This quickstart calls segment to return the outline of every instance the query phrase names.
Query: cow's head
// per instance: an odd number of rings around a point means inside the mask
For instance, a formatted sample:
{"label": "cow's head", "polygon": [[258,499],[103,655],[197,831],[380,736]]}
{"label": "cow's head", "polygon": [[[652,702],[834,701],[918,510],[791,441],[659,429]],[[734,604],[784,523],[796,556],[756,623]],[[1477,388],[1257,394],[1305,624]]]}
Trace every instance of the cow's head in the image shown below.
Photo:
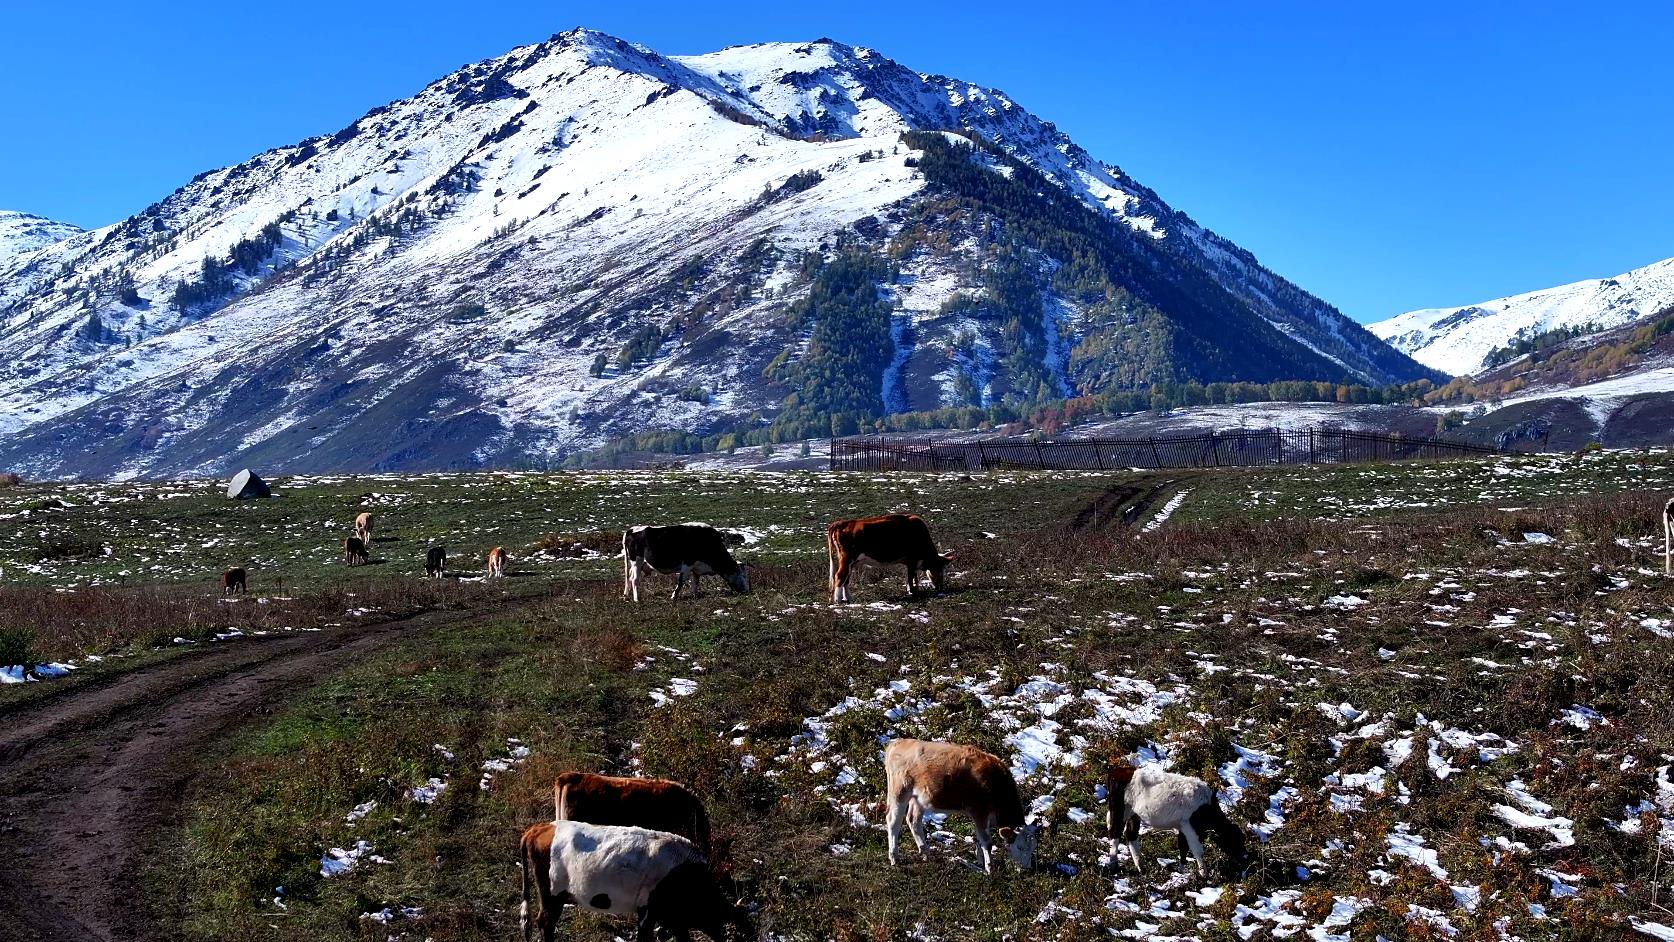
{"label": "cow's head", "polygon": [[749,594],[749,587],[748,568],[747,564],[739,564],[733,573],[725,577],[727,583],[732,590],[740,594]]}
{"label": "cow's head", "polygon": [[754,929],[748,910],[739,902],[730,901],[722,891],[709,867],[699,862],[690,862],[674,868],[652,890],[647,900],[648,914],[653,921],[681,937],[694,929],[720,942],[726,939],[726,927],[735,925],[745,939],[754,939]]}
{"label": "cow's head", "polygon": [[1034,856],[1038,845],[1039,827],[1034,824],[1026,824],[1021,827],[1001,827],[996,831],[1005,844],[1008,855],[1017,866],[1024,870],[1032,869]]}
{"label": "cow's head", "polygon": [[952,563],[954,554],[941,554],[933,556],[925,562],[925,568],[928,572],[935,590],[939,592],[944,590],[945,584],[945,571],[948,565]]}

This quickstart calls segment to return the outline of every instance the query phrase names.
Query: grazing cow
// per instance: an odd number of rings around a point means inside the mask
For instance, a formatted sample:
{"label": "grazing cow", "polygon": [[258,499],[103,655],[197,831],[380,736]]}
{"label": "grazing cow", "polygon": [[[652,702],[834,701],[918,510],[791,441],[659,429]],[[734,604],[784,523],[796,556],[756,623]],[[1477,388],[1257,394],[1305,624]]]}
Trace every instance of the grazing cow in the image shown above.
{"label": "grazing cow", "polygon": [[702,574],[719,574],[732,590],[741,594],[749,594],[747,567],[736,562],[731,556],[719,531],[702,523],[669,526],[634,525],[625,531],[623,537],[624,582],[623,594],[636,602],[640,601],[639,583],[646,573],[652,570],[663,574],[678,573],[678,580],[670,599],[677,598],[690,575],[693,597],[701,597],[698,578]]}
{"label": "grazing cow", "polygon": [[[534,824],[525,831],[520,844],[521,896],[521,925],[525,941],[537,926],[543,942],[553,942],[558,915],[565,904],[637,919],[637,940],[651,942],[660,927],[682,942],[689,942],[694,929],[719,942],[725,942],[727,925],[737,926],[747,938],[755,934],[747,911],[725,898],[701,852],[691,841],[674,834],[633,827],[599,825],[573,821],[556,821]],[[531,882],[535,890],[536,911],[529,912]]]}
{"label": "grazing cow", "polygon": [[247,593],[246,583],[247,579],[246,569],[240,567],[234,567],[226,570],[221,577],[221,584],[223,588],[223,595],[230,595],[236,593]]}
{"label": "grazing cow", "polygon": [[509,556],[503,546],[497,546],[490,550],[487,559],[487,579],[504,578],[505,570]]}
{"label": "grazing cow", "polygon": [[1202,837],[1212,834],[1229,859],[1226,876],[1237,877],[1250,861],[1243,832],[1226,817],[1217,800],[1212,786],[1200,779],[1166,771],[1155,765],[1136,767],[1121,758],[1111,763],[1107,777],[1107,827],[1112,842],[1111,859],[1118,862],[1120,847],[1125,843],[1136,870],[1143,870],[1139,850],[1140,824],[1152,830],[1176,830],[1182,859],[1189,852],[1201,877],[1204,873]]}
{"label": "grazing cow", "polygon": [[427,550],[425,562],[425,570],[429,578],[439,579],[444,577],[447,553],[444,546],[432,546]]}
{"label": "grazing cow", "polygon": [[370,512],[362,512],[355,518],[353,530],[354,535],[369,546],[371,544],[374,521],[374,515]]}
{"label": "grazing cow", "polygon": [[832,602],[848,602],[848,583],[852,567],[864,557],[885,565],[902,564],[906,565],[909,594],[918,596],[921,571],[928,573],[935,591],[943,591],[945,568],[954,556],[939,553],[924,521],[916,515],[888,514],[874,517],[832,522],[827,529]]}
{"label": "grazing cow", "polygon": [[344,560],[346,564],[351,566],[363,564],[369,561],[369,554],[366,542],[358,537],[351,536],[345,539],[343,544],[344,550]]}
{"label": "grazing cow", "polygon": [[892,865],[897,864],[897,843],[902,822],[906,821],[921,855],[925,854],[924,812],[966,812],[973,818],[975,839],[986,872],[992,874],[994,865],[991,834],[998,833],[1012,859],[1023,869],[1031,868],[1038,837],[1036,826],[1026,824],[1016,782],[1007,766],[996,757],[971,746],[902,739],[890,742],[885,751],[888,858]]}
{"label": "grazing cow", "polygon": [[681,784],[670,780],[618,777],[568,770],[558,776],[554,786],[555,816],[556,820],[577,821],[603,825],[634,826],[681,835],[692,841],[707,855],[710,851],[709,821],[702,802]]}
{"label": "grazing cow", "polygon": [[1665,575],[1674,577],[1674,499],[1670,499],[1665,506],[1663,513],[1663,521],[1665,533]]}

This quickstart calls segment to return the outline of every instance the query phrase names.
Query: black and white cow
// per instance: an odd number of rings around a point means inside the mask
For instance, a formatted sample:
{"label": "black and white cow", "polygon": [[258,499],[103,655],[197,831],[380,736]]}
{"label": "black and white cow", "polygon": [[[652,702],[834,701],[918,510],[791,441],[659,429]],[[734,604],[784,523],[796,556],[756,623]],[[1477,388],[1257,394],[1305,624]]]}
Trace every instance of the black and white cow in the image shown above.
{"label": "black and white cow", "polygon": [[[543,942],[553,942],[557,918],[566,903],[600,912],[636,917],[638,942],[653,940],[659,927],[688,942],[694,929],[719,942],[725,942],[727,925],[737,926],[747,939],[754,936],[748,912],[724,897],[701,851],[683,836],[636,827],[601,825],[561,820],[534,824],[523,833],[519,862],[522,873],[521,920],[525,942],[536,927]],[[535,891],[535,911],[530,913],[531,884]]]}
{"label": "black and white cow", "polygon": [[693,597],[700,596],[698,577],[705,574],[720,575],[732,590],[741,594],[749,593],[747,567],[736,562],[728,551],[722,534],[712,527],[701,524],[683,524],[670,526],[634,526],[625,531],[623,537],[624,582],[623,594],[637,602],[640,598],[639,583],[648,570],[670,575],[677,572],[679,577],[671,598],[677,598],[690,575]]}

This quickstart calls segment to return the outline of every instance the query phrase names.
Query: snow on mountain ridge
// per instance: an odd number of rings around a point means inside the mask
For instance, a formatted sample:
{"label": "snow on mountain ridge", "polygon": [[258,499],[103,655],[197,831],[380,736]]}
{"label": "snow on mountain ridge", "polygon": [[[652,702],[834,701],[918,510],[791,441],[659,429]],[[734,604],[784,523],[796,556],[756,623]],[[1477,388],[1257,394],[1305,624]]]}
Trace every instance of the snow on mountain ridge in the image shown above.
{"label": "snow on mountain ridge", "polygon": [[1370,325],[1371,331],[1424,364],[1459,376],[1480,372],[1485,357],[1496,348],[1558,328],[1574,328],[1592,324],[1602,331],[1674,308],[1674,257],[1611,277],[1588,280],[1459,307],[1414,310]]}
{"label": "snow on mountain ridge", "polygon": [[10,268],[20,263],[22,257],[63,241],[83,231],[80,227],[48,219],[32,214],[8,210],[0,210],[0,278]]}
{"label": "snow on mountain ridge", "polygon": [[[780,405],[763,386],[763,366],[784,346],[786,293],[808,289],[797,260],[864,222],[876,246],[924,184],[901,130],[957,128],[994,144],[1093,207],[1176,252],[1170,264],[1201,265],[1298,343],[1359,376],[1383,377],[1391,367],[1344,338],[1341,315],[1271,273],[995,90],[913,72],[872,51],[829,41],[740,47],[700,56],[669,57],[600,33],[579,29],[465,67],[332,133],[262,153],[239,165],[206,172],[129,220],[46,247],[0,278],[0,436],[0,459],[43,473],[217,473],[234,441],[245,463],[313,461],[315,467],[432,466],[448,462],[549,461],[611,437],[655,427],[692,428]],[[951,401],[950,359],[924,337],[888,374],[890,404],[934,409]],[[966,318],[938,323],[939,296],[903,290],[902,334],[982,327]],[[960,241],[963,258],[903,259],[902,279],[980,270],[984,240]],[[1057,323],[1074,328],[1075,306],[1049,297],[1051,373],[1063,384]],[[975,337],[968,356],[988,402],[994,362],[988,339]],[[606,363],[650,327],[663,330],[651,356]],[[786,187],[798,177],[817,181],[807,191]]]}

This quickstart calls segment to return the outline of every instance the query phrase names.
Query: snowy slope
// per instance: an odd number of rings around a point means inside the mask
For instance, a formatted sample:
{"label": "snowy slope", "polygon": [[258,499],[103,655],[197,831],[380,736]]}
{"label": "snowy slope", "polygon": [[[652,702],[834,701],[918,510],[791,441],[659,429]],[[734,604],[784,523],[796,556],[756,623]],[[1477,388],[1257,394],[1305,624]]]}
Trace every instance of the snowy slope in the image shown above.
{"label": "snowy slope", "polygon": [[8,210],[0,210],[0,274],[13,266],[24,256],[71,237],[82,231],[79,227],[66,223],[57,222],[31,214]]}
{"label": "snowy slope", "polygon": [[1674,308],[1674,259],[1667,259],[1611,278],[1595,279],[1456,308],[1416,310],[1370,325],[1371,331],[1424,364],[1454,375],[1470,375],[1482,369],[1484,356],[1500,346],[1556,328],[1594,325],[1602,331]]}
{"label": "snowy slope", "polygon": [[[828,256],[839,241],[881,253],[927,185],[902,130],[956,128],[991,143],[1157,249],[1145,264],[1208,273],[1308,375],[1295,378],[1384,382],[1416,378],[1423,370],[1161,200],[995,90],[913,72],[872,51],[829,41],[744,47],[674,59],[596,32],[575,30],[463,69],[338,131],[203,174],[136,216],[100,230],[75,233],[0,267],[0,464],[40,475],[149,475],[211,473],[246,464],[287,471],[438,468],[550,463],[613,438],[652,429],[711,430],[778,409],[787,391],[763,379],[770,360],[800,356],[809,338],[784,312],[810,288],[804,253]],[[939,315],[939,305],[973,285],[992,250],[992,223],[897,261],[898,283],[883,290],[896,306],[898,360],[884,378],[890,408],[931,408],[953,402],[946,374],[956,331],[974,332],[978,360],[1002,325]],[[1077,338],[1077,305],[1048,295],[1049,359],[1060,361]],[[1061,361],[1047,369],[1066,388]]]}

